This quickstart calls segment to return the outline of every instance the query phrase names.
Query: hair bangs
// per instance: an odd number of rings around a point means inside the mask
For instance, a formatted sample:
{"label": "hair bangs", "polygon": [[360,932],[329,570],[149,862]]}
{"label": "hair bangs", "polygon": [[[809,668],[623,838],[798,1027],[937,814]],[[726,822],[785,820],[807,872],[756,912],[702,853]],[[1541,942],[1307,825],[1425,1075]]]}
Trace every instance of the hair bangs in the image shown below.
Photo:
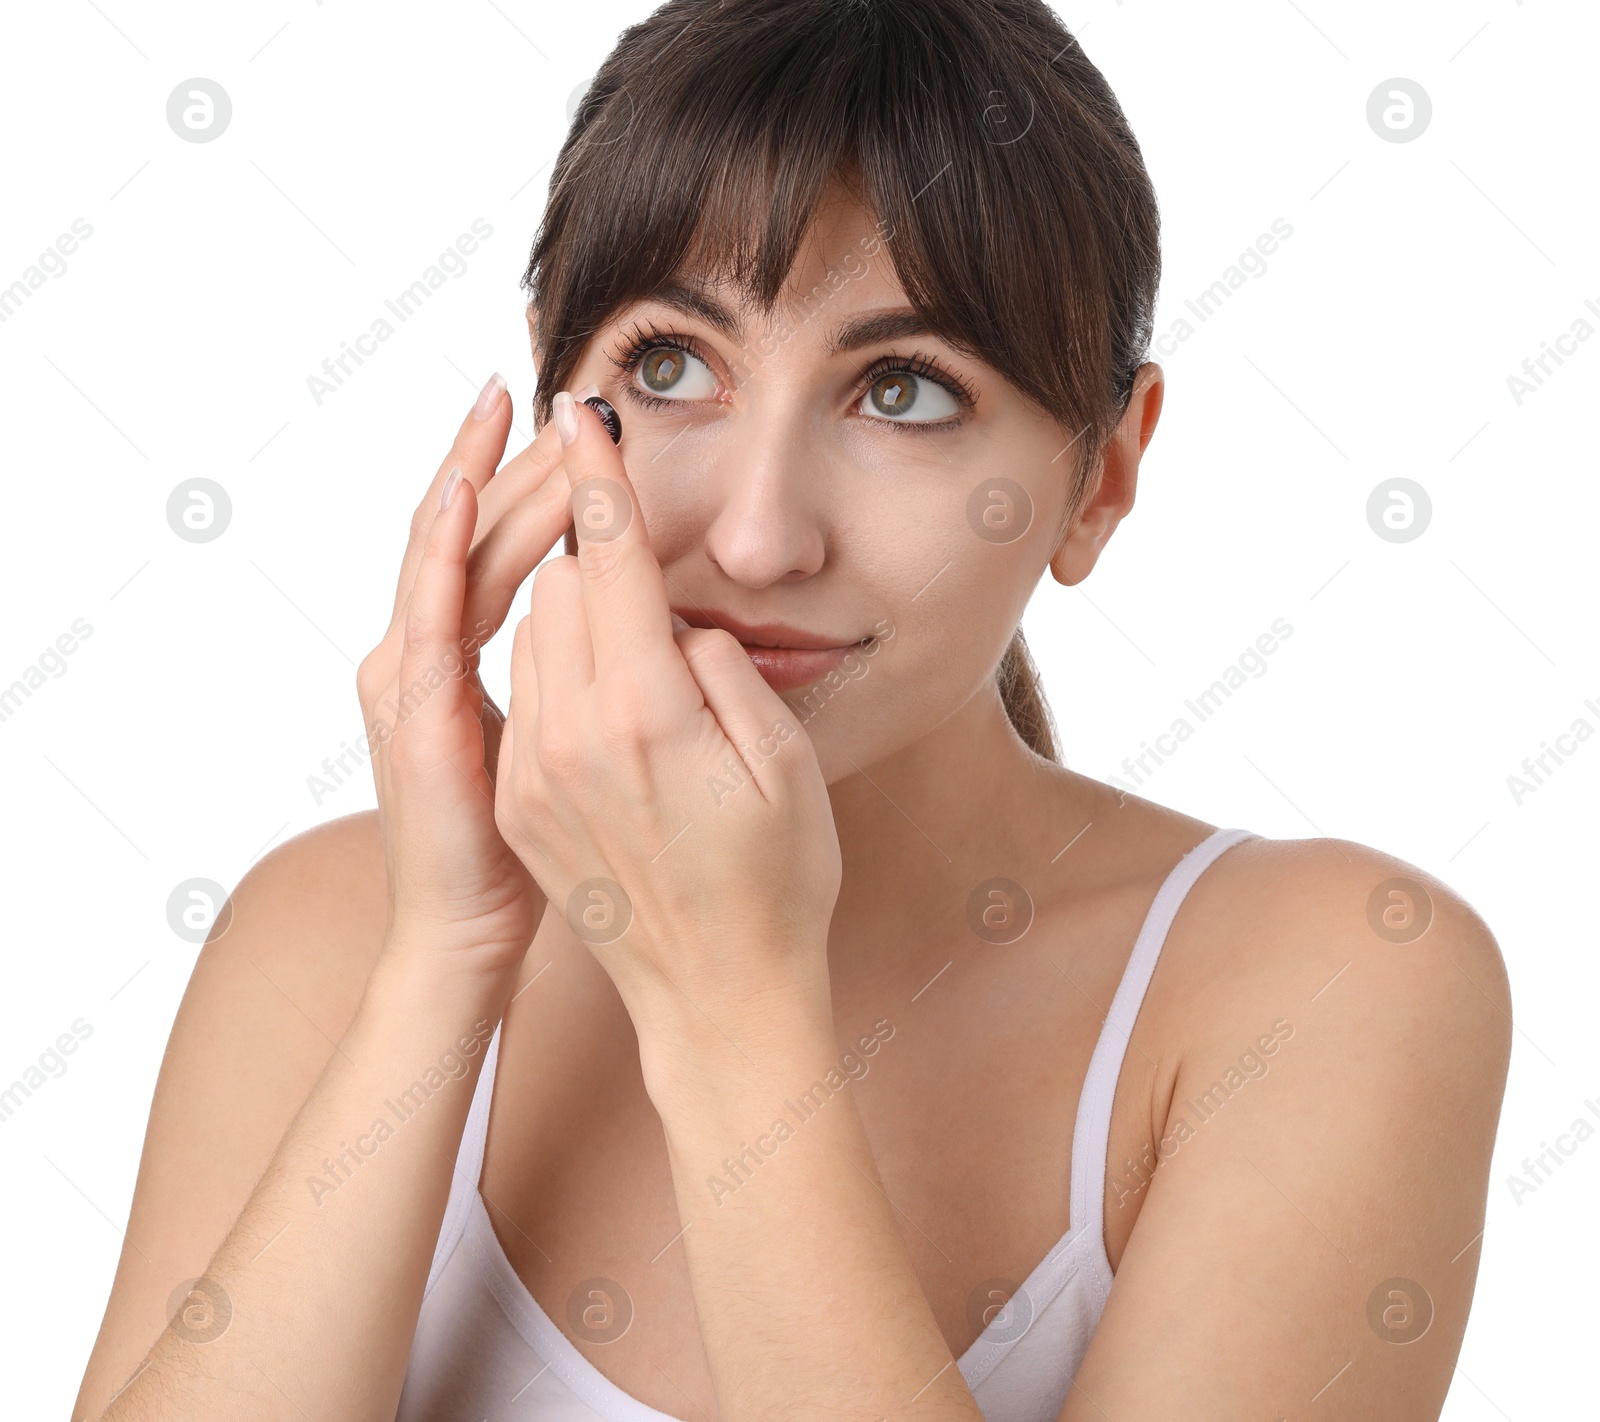
{"label": "hair bangs", "polygon": [[1081,473],[1114,427],[1149,343],[1158,271],[1155,204],[1137,147],[1105,82],[1040,0],[930,0],[911,8],[857,0],[741,0],[735,5],[673,0],[624,33],[583,98],[555,166],[547,211],[522,281],[539,313],[539,418],[607,317],[677,278],[727,283],[763,314],[777,306],[822,199],[836,189],[866,207],[909,304],[951,345],[990,366],[1067,428]]}

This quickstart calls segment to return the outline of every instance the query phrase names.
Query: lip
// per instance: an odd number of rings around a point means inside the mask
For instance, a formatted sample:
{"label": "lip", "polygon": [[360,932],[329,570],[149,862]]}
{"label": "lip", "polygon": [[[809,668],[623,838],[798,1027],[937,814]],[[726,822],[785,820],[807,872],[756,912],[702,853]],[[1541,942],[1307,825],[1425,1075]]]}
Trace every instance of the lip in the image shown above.
{"label": "lip", "polygon": [[747,623],[731,614],[715,610],[673,608],[675,612],[693,627],[722,629],[730,632],[747,648],[777,650],[846,650],[857,645],[861,639],[840,640],[832,635],[812,633],[783,623]]}
{"label": "lip", "polygon": [[738,639],[758,671],[775,691],[793,690],[819,681],[840,665],[864,638],[841,643],[832,635],[813,633],[781,623],[749,623],[719,610],[689,609],[672,609],[693,627],[717,627],[730,632]]}

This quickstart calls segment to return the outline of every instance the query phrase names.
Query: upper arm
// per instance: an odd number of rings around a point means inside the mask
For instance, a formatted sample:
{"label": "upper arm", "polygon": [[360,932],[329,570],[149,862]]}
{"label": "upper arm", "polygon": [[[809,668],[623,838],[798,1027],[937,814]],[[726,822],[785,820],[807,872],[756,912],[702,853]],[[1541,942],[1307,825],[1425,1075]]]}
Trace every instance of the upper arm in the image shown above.
{"label": "upper arm", "polygon": [[287,842],[249,869],[231,895],[232,919],[203,946],[177,1011],[156,1083],[124,1243],[102,1324],[74,1406],[73,1418],[97,1417],[129,1378],[167,1324],[167,1302],[177,1286],[202,1275],[261,1176],[288,1125],[324,1068],[356,1007],[381,944],[385,918],[385,878],[374,811],[317,826]]}
{"label": "upper arm", "polygon": [[[1183,1045],[1152,1178],[1102,1319],[1061,1415],[1061,1422],[1131,1416],[1189,1419],[1258,1416],[1335,1418],[1436,1419],[1452,1376],[1475,1280],[1492,1150],[1510,1052],[1510,1003],[1503,961],[1487,926],[1458,896],[1422,871],[1354,844],[1325,842],[1259,843],[1226,881],[1229,904],[1204,950],[1210,970],[1195,975],[1192,1038]],[[1432,912],[1425,931],[1408,943],[1401,902],[1379,895],[1376,929],[1367,912],[1375,891],[1394,878],[1420,885]],[[1386,903],[1397,905],[1387,930],[1380,912]]]}

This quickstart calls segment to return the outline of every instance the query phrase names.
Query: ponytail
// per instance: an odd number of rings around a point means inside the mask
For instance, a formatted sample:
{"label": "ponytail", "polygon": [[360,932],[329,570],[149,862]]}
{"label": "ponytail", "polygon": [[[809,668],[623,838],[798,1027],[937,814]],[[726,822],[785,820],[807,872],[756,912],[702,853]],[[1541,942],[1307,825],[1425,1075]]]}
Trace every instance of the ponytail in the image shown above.
{"label": "ponytail", "polygon": [[1018,626],[997,670],[997,681],[1003,705],[1011,724],[1021,738],[1036,754],[1051,762],[1060,763],[1053,717],[1043,692],[1037,668],[1027,647],[1023,632]]}

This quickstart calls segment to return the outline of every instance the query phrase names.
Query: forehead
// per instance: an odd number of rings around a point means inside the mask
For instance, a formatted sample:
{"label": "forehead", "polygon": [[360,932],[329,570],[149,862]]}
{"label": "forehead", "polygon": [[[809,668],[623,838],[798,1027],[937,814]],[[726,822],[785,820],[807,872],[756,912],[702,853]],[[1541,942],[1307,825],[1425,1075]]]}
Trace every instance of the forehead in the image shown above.
{"label": "forehead", "polygon": [[728,275],[691,259],[641,301],[662,305],[704,322],[733,341],[748,342],[770,329],[783,326],[802,331],[827,357],[902,338],[941,335],[913,309],[889,259],[880,222],[865,206],[839,189],[818,205],[770,313]]}

